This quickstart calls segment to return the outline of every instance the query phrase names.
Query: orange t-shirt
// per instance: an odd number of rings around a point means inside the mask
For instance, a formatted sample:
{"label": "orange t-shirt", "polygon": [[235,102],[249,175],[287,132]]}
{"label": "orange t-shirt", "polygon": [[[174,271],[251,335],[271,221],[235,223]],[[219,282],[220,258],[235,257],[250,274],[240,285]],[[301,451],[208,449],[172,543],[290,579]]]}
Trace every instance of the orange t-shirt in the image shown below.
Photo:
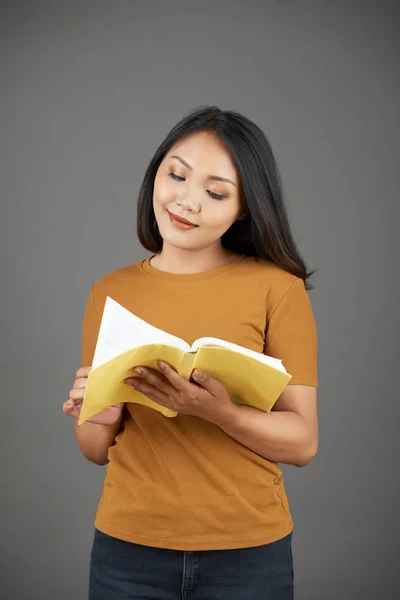
{"label": "orange t-shirt", "polygon": [[[179,550],[233,549],[261,545],[275,541],[290,533],[293,527],[281,471],[277,464],[262,457],[235,440],[217,426],[198,417],[182,415],[169,419],[153,409],[129,402],[125,407],[121,430],[110,450],[103,490],[94,525],[104,533],[123,540],[148,546]],[[229,265],[205,272],[185,275],[168,273],[154,268],[147,259],[108,274],[92,287],[84,317],[82,366],[91,366],[106,295],[111,297],[143,320],[192,344],[197,338],[208,336],[220,338],[281,359],[292,378],[290,383],[317,386],[317,337],[312,309],[303,281],[270,262],[242,256]]]}

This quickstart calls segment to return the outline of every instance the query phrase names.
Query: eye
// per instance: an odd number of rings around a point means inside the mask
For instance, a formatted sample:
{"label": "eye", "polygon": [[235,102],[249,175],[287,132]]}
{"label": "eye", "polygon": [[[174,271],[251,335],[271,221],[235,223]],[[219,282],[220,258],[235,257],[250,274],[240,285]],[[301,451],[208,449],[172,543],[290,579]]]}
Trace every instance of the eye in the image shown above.
{"label": "eye", "polygon": [[173,179],[177,181],[185,181],[185,178],[179,176],[172,172],[169,172],[168,175]]}
{"label": "eye", "polygon": [[221,200],[225,198],[225,196],[221,194],[216,193],[209,190],[207,190],[208,194],[213,198],[217,200]]}

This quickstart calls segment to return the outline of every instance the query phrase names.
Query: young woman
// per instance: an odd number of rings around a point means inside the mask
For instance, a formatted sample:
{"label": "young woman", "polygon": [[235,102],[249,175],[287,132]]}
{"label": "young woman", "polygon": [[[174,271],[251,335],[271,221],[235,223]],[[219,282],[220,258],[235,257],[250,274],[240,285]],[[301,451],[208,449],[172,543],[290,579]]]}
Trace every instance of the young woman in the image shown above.
{"label": "young woman", "polygon": [[89,600],[151,599],[164,600],[288,600],[293,598],[293,574],[291,540],[293,526],[279,462],[304,467],[316,454],[318,441],[317,406],[317,338],[314,318],[307,291],[310,274],[297,250],[288,223],[277,166],[268,140],[255,124],[240,114],[208,106],[192,113],[173,128],[150,162],[140,191],[138,206],[138,238],[152,256],[105,276],[92,287],[84,316],[82,364],[63,410],[76,419],[79,415],[107,294],[148,323],[191,342],[204,335],[220,338],[281,359],[292,378],[270,413],[232,403],[225,386],[205,373],[194,373],[191,382],[182,379],[169,365],[160,363],[158,372],[137,365],[139,377],[125,381],[153,400],[179,413],[176,418],[166,418],[159,412],[139,404],[116,404],[75,429],[76,440],[85,458],[99,465],[108,464],[102,496],[97,511],[90,569]]}

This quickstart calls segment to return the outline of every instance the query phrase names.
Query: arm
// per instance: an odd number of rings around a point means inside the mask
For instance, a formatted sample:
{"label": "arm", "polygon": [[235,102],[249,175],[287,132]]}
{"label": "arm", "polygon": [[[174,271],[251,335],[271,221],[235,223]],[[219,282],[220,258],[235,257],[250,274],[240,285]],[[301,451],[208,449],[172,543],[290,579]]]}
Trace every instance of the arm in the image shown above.
{"label": "arm", "polygon": [[77,418],[74,425],[75,436],[79,447],[84,457],[88,460],[98,465],[104,465],[108,463],[108,451],[111,446],[114,445],[116,436],[120,430],[121,420],[112,425],[104,425],[92,423],[87,421],[79,427]]}
{"label": "arm", "polygon": [[318,444],[317,396],[318,377],[317,372],[317,332],[311,304],[302,279],[297,278],[285,291],[281,291],[274,297],[274,306],[267,306],[267,322],[265,342],[265,354],[281,359],[292,379],[279,398],[270,413],[264,413],[256,409],[244,406],[234,407],[226,419],[222,418],[221,428],[238,441],[271,461],[292,464],[296,466],[305,466],[316,455]]}
{"label": "arm", "polygon": [[[115,438],[120,430],[122,417],[122,409],[120,414],[115,417],[116,410],[112,408],[102,413],[114,413],[110,416],[109,423],[95,423],[87,421],[78,427],[78,418],[74,424],[74,430],[77,443],[84,457],[95,464],[104,465],[108,463],[108,450],[115,442]],[[90,369],[82,365],[91,365],[95,351],[96,343],[101,321],[102,311],[104,303],[104,298],[96,304],[95,299],[95,292],[96,284],[91,288],[87,303],[82,328],[82,352],[81,369],[76,373],[77,378],[81,377],[86,378],[75,382],[74,387],[85,388],[87,383],[87,377]],[[83,398],[83,389],[82,394],[75,396],[75,401],[80,401],[80,405]],[[79,416],[80,408],[76,414],[69,412],[73,416]]]}
{"label": "arm", "polygon": [[316,387],[301,385],[288,385],[276,403],[272,412],[266,413],[252,407],[233,405],[226,418],[216,423],[229,435],[258,454],[270,461],[291,464],[298,467],[306,466],[317,453],[318,445],[317,394]]}
{"label": "arm", "polygon": [[159,404],[179,413],[196,416],[212,422],[236,440],[270,461],[292,464],[299,467],[307,465],[317,452],[318,440],[318,429],[316,401],[317,397],[316,387],[308,385],[288,385],[275,404],[273,412],[269,413],[244,405],[237,405],[232,401],[226,388],[221,382],[196,369],[193,374],[193,379],[200,384],[198,386],[184,379],[169,365],[158,362],[163,375],[156,371],[140,366],[140,378],[129,378],[124,381]]}

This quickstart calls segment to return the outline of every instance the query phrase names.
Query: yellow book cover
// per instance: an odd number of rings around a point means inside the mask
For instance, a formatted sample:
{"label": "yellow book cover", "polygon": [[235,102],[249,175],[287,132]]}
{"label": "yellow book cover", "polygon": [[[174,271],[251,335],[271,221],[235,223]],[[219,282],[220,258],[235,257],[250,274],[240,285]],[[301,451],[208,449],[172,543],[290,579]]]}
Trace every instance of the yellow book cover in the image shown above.
{"label": "yellow book cover", "polygon": [[194,369],[199,368],[220,381],[225,385],[234,403],[250,405],[268,413],[291,378],[280,360],[217,338],[206,337],[196,340],[191,346],[183,340],[151,325],[142,320],[107,296],[91,371],[89,375],[79,422],[81,424],[103,410],[120,402],[134,402],[153,408],[167,417],[174,417],[178,414],[158,404],[123,382],[126,378],[135,376],[133,368],[140,365],[158,370],[157,361],[162,360],[168,363],[183,377],[189,380]]}

